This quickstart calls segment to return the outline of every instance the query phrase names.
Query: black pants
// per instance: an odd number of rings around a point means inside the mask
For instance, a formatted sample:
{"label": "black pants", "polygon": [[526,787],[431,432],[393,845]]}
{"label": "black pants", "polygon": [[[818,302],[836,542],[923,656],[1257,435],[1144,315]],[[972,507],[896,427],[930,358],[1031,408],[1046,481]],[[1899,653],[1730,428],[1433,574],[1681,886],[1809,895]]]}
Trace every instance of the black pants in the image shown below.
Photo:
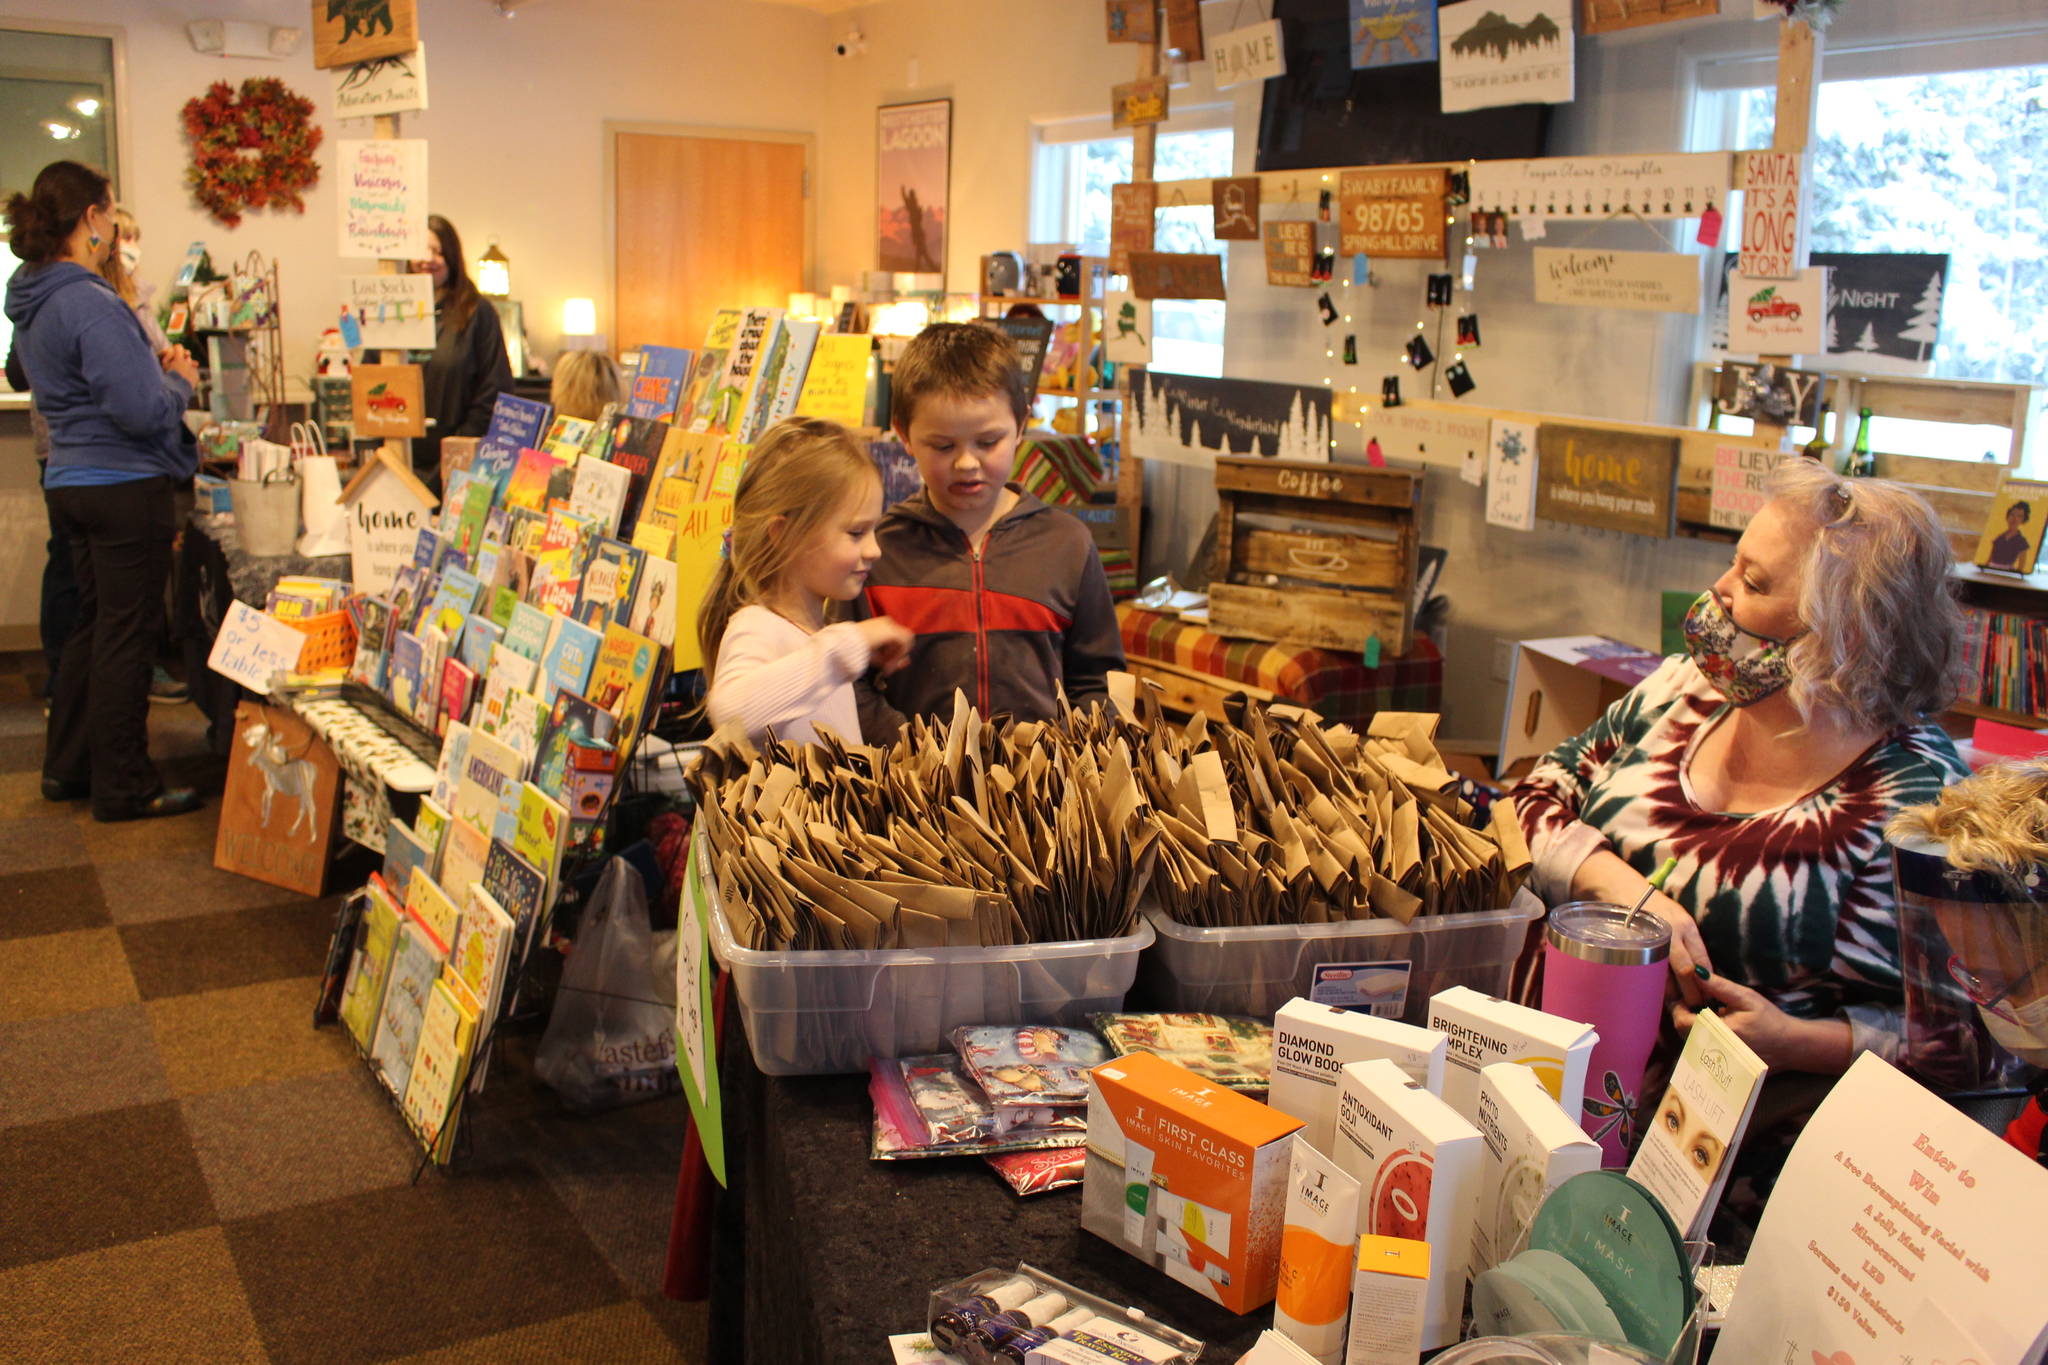
{"label": "black pants", "polygon": [[46,562],[42,576],[39,627],[40,640],[46,663],[46,677],[42,694],[47,698],[53,694],[63,646],[75,626],[78,608],[78,590],[75,582],[69,542],[58,528],[53,516],[50,523]]}
{"label": "black pants", "polygon": [[148,755],[148,720],[151,664],[164,628],[164,597],[175,527],[171,479],[160,476],[107,485],[45,489],[52,527],[70,542],[79,597],[76,629],[64,645],[53,693],[43,775],[65,782],[89,782],[96,812],[116,812],[154,797],[163,786]]}

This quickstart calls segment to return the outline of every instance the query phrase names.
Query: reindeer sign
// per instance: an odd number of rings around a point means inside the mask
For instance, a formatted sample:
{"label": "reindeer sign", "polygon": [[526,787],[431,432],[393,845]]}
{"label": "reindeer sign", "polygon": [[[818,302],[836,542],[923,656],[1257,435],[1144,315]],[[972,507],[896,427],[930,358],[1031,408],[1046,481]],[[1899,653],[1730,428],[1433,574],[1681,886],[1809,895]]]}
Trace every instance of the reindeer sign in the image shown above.
{"label": "reindeer sign", "polygon": [[293,712],[257,702],[244,701],[237,708],[237,728],[222,805],[214,858],[214,866],[308,896],[321,895],[333,838],[341,772],[329,747]]}

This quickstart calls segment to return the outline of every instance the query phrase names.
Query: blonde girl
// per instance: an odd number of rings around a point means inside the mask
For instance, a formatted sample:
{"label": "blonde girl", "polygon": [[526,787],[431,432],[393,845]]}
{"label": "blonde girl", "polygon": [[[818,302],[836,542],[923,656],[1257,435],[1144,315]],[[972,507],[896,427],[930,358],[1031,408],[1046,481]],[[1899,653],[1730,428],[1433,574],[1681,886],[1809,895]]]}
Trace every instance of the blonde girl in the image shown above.
{"label": "blonde girl", "polygon": [[623,383],[620,369],[610,356],[600,351],[571,351],[563,354],[557,362],[551,385],[551,403],[557,414],[595,421],[601,416],[605,405],[623,403]]}
{"label": "blonde girl", "polygon": [[882,512],[880,479],[870,458],[848,431],[831,422],[799,417],[778,422],[756,443],[737,487],[729,545],[699,614],[698,634],[710,686],[705,705],[714,726],[754,738],[771,731],[784,742],[809,743],[823,727],[851,743],[861,738],[853,682],[870,667],[892,672],[906,661],[913,633],[887,617],[826,625],[827,603],[859,597],[879,550],[873,532]]}

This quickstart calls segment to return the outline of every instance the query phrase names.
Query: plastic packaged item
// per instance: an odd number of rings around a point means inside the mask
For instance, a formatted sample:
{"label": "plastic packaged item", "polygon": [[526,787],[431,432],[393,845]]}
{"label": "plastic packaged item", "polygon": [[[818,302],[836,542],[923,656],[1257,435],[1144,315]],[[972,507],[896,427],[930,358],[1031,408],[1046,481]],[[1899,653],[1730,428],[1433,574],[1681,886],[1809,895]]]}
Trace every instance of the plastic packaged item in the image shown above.
{"label": "plastic packaged item", "polygon": [[1047,1192],[1079,1184],[1082,1179],[1086,1155],[1085,1144],[995,1155],[986,1158],[987,1164],[1020,1196]]}
{"label": "plastic packaged item", "polygon": [[[1205,1343],[1132,1307],[1123,1306],[1083,1290],[1024,1262],[1009,1270],[989,1268],[931,1292],[926,1320],[931,1338],[942,1350],[966,1356],[971,1365],[1021,1365],[1037,1350],[1053,1347],[1061,1338],[1038,1334],[1056,1323],[1082,1345],[1105,1342],[1111,1349],[1099,1353],[1117,1361],[1153,1362],[1157,1365],[1194,1365]],[[1045,1319],[1026,1328],[1005,1321],[1015,1332],[988,1332],[969,1350],[968,1345],[982,1324],[1001,1315],[1012,1314],[1035,1301]]]}
{"label": "plastic packaged item", "polygon": [[956,1028],[950,1037],[965,1067],[995,1107],[1087,1104],[1089,1069],[1109,1059],[1108,1049],[1098,1037],[1084,1030],[1046,1026],[1017,1027],[980,1025]]}
{"label": "plastic packaged item", "polygon": [[1023,1111],[1050,1115],[1039,1126],[998,1128],[996,1114],[952,1053],[928,1057],[873,1061],[869,1088],[876,1114],[870,1158],[882,1160],[1021,1152],[1071,1145],[1086,1132],[1085,1111]]}
{"label": "plastic packaged item", "polygon": [[1542,902],[1524,888],[1504,910],[1417,917],[1406,925],[1391,917],[1332,924],[1288,924],[1230,928],[1200,928],[1180,924],[1154,906],[1143,913],[1157,937],[1142,966],[1146,1000],[1167,1009],[1269,1017],[1295,996],[1314,998],[1316,967],[1326,964],[1406,963],[1409,981],[1398,1017],[1411,1024],[1426,1025],[1429,997],[1450,986],[1465,985],[1494,996],[1508,993],[1512,968],[1525,942],[1528,926],[1545,914]]}
{"label": "plastic packaged item", "polygon": [[755,1064],[767,1075],[858,1074],[872,1059],[933,1053],[946,1048],[948,1032],[961,1025],[1041,1023],[1080,1026],[1094,1013],[1120,1008],[1154,932],[1143,920],[1125,937],[987,948],[951,948],[856,951],[759,951],[738,946],[719,904],[721,893],[713,876],[703,879],[704,917],[714,958],[730,973]]}
{"label": "plastic packaged item", "polygon": [[1269,1088],[1273,1061],[1273,1028],[1259,1020],[1204,1013],[1105,1013],[1092,1016],[1091,1022],[1117,1057],[1143,1051],[1165,1058],[1218,1084],[1255,1093]]}

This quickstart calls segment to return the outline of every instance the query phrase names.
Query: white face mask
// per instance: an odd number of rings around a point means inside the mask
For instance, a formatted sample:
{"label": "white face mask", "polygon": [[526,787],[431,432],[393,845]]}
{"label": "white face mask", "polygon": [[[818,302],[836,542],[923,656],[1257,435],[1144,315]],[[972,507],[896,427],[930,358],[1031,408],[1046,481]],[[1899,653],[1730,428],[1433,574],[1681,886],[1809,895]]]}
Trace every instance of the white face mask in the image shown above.
{"label": "white face mask", "polygon": [[119,243],[118,250],[123,266],[132,276],[135,272],[140,260],[140,251],[139,240],[124,240]]}
{"label": "white face mask", "polygon": [[1979,1015],[1993,1040],[2014,1056],[2036,1067],[2048,1067],[2048,994],[2022,1006],[2004,1005],[2001,1009],[2014,1017],[2008,1020],[1993,1010],[1979,1008]]}

